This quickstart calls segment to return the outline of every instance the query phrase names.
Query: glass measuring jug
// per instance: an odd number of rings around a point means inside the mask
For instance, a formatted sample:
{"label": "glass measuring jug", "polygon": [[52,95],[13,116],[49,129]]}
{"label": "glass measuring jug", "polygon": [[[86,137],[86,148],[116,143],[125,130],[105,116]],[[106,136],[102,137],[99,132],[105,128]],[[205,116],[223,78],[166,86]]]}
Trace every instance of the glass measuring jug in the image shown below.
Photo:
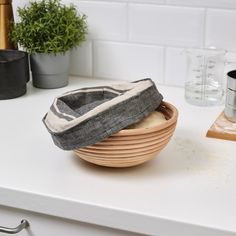
{"label": "glass measuring jug", "polygon": [[185,50],[187,58],[187,72],[185,84],[185,98],[187,102],[194,105],[205,106],[218,105],[223,103],[224,93],[224,69],[226,50],[208,49],[188,49]]}

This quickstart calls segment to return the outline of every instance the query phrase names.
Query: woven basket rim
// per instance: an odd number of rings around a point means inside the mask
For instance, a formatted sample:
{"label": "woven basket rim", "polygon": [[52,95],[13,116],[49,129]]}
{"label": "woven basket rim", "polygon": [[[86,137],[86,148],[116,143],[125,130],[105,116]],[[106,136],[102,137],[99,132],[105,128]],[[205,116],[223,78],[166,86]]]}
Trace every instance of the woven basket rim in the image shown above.
{"label": "woven basket rim", "polygon": [[146,128],[128,129],[124,129],[115,134],[111,135],[112,136],[119,136],[126,135],[124,136],[133,135],[138,135],[146,133],[150,133],[164,129],[168,127],[177,121],[178,115],[178,111],[176,107],[170,103],[165,101],[164,100],[161,104],[162,109],[163,108],[166,108],[170,110],[172,112],[172,116],[165,122],[152,127]]}

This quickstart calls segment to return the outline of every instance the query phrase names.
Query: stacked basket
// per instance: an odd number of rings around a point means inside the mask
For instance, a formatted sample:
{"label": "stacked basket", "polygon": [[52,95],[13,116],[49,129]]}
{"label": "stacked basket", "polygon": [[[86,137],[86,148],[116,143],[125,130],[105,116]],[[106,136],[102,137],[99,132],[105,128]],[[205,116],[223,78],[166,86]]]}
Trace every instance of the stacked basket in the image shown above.
{"label": "stacked basket", "polygon": [[74,150],[75,153],[81,158],[87,161],[98,165],[112,167],[128,167],[138,165],[147,161],[151,159],[157,155],[167,144],[170,140],[174,132],[176,125],[177,121],[178,113],[177,109],[171,104],[163,101],[158,110],[163,113],[166,119],[164,123],[154,126],[150,128],[128,129],[124,129],[115,134],[114,134],[102,141],[90,146],[88,146]]}

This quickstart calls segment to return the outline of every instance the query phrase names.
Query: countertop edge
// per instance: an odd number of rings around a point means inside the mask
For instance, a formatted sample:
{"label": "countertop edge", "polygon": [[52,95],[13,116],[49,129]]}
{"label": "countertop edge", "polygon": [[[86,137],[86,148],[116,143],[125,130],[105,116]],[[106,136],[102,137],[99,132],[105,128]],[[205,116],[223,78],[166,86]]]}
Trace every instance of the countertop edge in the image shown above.
{"label": "countertop edge", "polygon": [[59,198],[55,196],[48,196],[25,191],[0,187],[0,195],[1,205],[9,207],[43,214],[92,224],[122,230],[124,230],[136,233],[148,235],[165,235],[167,236],[181,233],[182,236],[189,236],[187,235],[196,236],[231,236],[235,235],[235,232],[231,232],[226,230],[207,227],[204,226],[191,224],[187,222],[181,222],[140,213],[127,211],[123,209],[119,209],[95,205],[91,203],[74,201],[73,199],[69,199]]}

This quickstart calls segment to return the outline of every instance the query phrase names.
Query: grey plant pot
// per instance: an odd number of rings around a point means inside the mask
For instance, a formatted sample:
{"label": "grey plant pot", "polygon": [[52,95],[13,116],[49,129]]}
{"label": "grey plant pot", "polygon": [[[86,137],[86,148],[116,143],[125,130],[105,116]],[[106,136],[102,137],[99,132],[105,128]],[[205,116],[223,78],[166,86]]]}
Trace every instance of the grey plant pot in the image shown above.
{"label": "grey plant pot", "polygon": [[35,87],[48,89],[55,88],[59,88],[68,85],[69,64],[70,62],[70,51],[65,52],[67,53],[49,54],[40,53],[32,54],[30,56],[30,63],[32,74],[32,78],[33,84]]}

